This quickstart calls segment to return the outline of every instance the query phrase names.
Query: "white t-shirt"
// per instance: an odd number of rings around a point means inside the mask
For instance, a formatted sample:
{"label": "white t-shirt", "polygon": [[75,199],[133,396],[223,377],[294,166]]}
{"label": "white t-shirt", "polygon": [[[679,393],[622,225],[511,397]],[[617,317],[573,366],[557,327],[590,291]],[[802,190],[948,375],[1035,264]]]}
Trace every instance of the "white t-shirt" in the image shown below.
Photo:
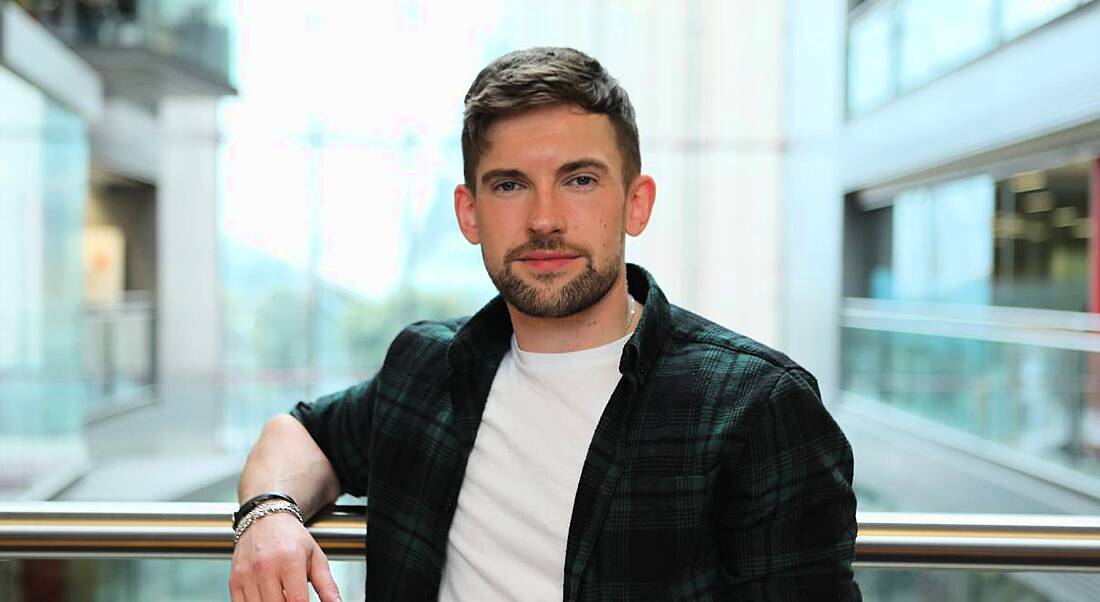
{"label": "white t-shirt", "polygon": [[573,506],[583,465],[598,421],[621,376],[617,368],[628,336],[597,348],[565,353],[536,353],[520,350],[513,336],[511,349],[504,357],[494,379],[464,477],[450,531],[439,599],[444,601],[543,600],[561,601],[563,594],[565,552]]}

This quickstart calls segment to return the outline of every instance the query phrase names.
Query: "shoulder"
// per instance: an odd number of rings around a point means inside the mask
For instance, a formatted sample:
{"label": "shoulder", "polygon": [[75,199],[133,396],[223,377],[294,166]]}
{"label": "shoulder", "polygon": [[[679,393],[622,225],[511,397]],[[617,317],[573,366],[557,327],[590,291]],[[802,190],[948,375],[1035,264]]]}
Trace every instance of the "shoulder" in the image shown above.
{"label": "shoulder", "polygon": [[448,346],[457,333],[470,318],[468,315],[444,320],[425,320],[416,322],[406,326],[396,338],[395,343],[401,342],[405,344],[439,345]]}
{"label": "shoulder", "polygon": [[670,350],[694,361],[715,362],[779,374],[791,371],[801,372],[809,376],[802,367],[784,353],[747,336],[729,329],[694,313],[674,305],[670,305],[671,328],[669,334]]}
{"label": "shoulder", "polygon": [[394,365],[405,366],[430,364],[434,362],[444,362],[448,348],[459,330],[470,318],[466,316],[442,320],[431,320],[419,321],[407,326],[396,336],[387,353],[384,367],[390,367]]}
{"label": "shoulder", "polygon": [[690,399],[695,407],[708,408],[721,416],[747,418],[773,403],[822,405],[820,391],[815,377],[784,353],[752,338],[729,329],[682,308],[671,306],[671,326],[654,375],[658,381],[669,385],[684,393],[681,403]]}

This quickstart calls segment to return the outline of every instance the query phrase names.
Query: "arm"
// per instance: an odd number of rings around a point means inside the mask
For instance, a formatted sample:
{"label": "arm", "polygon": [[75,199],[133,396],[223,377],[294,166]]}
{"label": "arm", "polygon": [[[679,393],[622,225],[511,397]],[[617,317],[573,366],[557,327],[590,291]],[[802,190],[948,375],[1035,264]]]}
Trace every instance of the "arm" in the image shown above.
{"label": "arm", "polygon": [[737,445],[729,449],[723,476],[723,504],[719,511],[719,538],[725,584],[734,600],[787,600],[856,601],[862,599],[851,570],[857,528],[852,483],[853,460],[850,445],[822,404],[814,378],[799,368],[789,369],[770,381],[770,391],[760,391],[767,401],[757,407]]}
{"label": "arm", "polygon": [[238,491],[239,502],[243,502],[254,496],[265,492],[276,491],[287,493],[296,500],[304,517],[309,518],[325,506],[335,501],[341,490],[335,471],[325,455],[302,424],[290,415],[278,415],[267,422],[259,440],[250,453],[241,475]]}
{"label": "arm", "polygon": [[[340,597],[323,552],[304,526],[291,514],[277,513],[261,518],[245,531],[234,550],[230,587],[233,602],[308,601],[307,581],[312,582],[322,602],[337,602]],[[330,462],[304,426],[288,414],[273,418],[266,424],[258,442],[250,453],[240,479],[238,497],[241,502],[261,493],[275,491],[287,493],[297,501],[304,517],[310,517],[340,496],[340,484]]]}

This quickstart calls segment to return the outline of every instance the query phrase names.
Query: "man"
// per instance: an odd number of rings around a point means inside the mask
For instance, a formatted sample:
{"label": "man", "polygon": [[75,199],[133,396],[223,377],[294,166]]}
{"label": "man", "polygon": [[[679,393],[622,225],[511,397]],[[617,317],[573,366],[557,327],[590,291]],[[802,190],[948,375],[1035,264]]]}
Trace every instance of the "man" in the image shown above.
{"label": "man", "polygon": [[647,226],[655,196],[654,180],[640,172],[638,135],[628,95],[597,61],[573,49],[537,48],[505,55],[480,72],[467,95],[462,143],[466,181],[455,188],[455,211],[463,236],[480,247],[488,273],[501,294],[471,318],[412,324],[396,338],[375,378],[269,421],[246,465],[239,488],[242,508],[230,585],[234,602],[306,601],[308,579],[324,602],[340,600],[323,554],[300,522],[345,492],[368,496],[367,593],[380,600],[709,600],[859,600],[850,567],[856,530],[850,446],[821,403],[814,378],[782,354],[668,303],[649,273],[624,262],[624,234],[639,235]]}

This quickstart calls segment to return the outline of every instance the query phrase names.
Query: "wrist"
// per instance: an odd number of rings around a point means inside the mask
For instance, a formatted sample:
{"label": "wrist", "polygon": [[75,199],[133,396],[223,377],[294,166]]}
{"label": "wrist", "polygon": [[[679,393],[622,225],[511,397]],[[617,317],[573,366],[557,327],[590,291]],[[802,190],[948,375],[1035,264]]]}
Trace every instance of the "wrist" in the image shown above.
{"label": "wrist", "polygon": [[259,503],[246,514],[241,519],[234,529],[234,543],[236,544],[247,530],[260,519],[276,514],[283,513],[289,514],[296,518],[300,524],[304,524],[304,520],[301,513],[296,504],[282,500],[272,500]]}
{"label": "wrist", "polygon": [[271,501],[284,501],[294,505],[297,510],[297,502],[288,494],[275,491],[258,494],[252,497],[242,503],[238,509],[232,516],[232,526],[235,531],[240,523],[248,513],[263,503]]}

